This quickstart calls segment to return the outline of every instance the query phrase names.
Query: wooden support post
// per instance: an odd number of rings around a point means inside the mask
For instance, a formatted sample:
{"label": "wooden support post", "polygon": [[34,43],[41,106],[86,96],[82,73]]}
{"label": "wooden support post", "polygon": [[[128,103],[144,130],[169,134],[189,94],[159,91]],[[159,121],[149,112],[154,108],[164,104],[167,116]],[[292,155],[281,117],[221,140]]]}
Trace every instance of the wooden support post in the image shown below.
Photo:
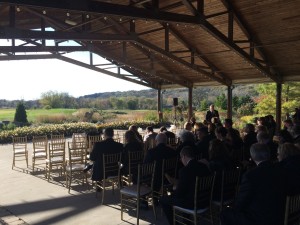
{"label": "wooden support post", "polygon": [[282,90],[282,85],[281,83],[277,83],[276,90],[276,132],[280,131],[281,127],[281,106]]}
{"label": "wooden support post", "polygon": [[162,109],[162,101],[161,97],[162,98],[161,94],[161,90],[160,87],[157,91],[157,110],[160,123],[161,122],[163,118]]}
{"label": "wooden support post", "polygon": [[232,119],[232,92],[233,88],[232,86],[228,86],[227,91],[227,118]]}
{"label": "wooden support post", "polygon": [[193,115],[192,101],[192,97],[193,93],[192,94],[193,89],[194,88],[190,87],[188,89],[188,122]]}

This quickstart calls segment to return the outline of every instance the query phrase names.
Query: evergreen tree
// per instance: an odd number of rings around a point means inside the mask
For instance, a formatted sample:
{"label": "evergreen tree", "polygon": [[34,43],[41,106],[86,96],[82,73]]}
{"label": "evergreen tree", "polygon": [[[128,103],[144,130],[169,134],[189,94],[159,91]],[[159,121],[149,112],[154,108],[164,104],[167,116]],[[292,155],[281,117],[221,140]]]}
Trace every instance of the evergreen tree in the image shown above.
{"label": "evergreen tree", "polygon": [[17,105],[15,114],[14,118],[14,122],[24,123],[28,123],[26,110],[23,102],[19,102]]}

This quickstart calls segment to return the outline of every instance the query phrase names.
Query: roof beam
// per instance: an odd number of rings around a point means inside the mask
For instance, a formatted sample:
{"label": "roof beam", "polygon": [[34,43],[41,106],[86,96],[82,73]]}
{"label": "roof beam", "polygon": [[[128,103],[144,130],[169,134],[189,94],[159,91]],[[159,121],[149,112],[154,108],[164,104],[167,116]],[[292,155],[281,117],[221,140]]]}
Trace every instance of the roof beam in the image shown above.
{"label": "roof beam", "polygon": [[281,82],[281,78],[274,75],[267,69],[258,62],[253,59],[250,55],[243,50],[231,40],[230,41],[230,37],[227,37],[221,32],[206,20],[204,16],[196,10],[194,6],[187,0],[182,0],[185,5],[188,5],[188,8],[193,8],[192,12],[196,18],[200,21],[200,26],[210,34],[232,50],[255,67],[265,75],[272,79],[273,81],[277,82]]}
{"label": "roof beam", "polygon": [[57,59],[70,63],[83,67],[89,69],[102,73],[108,75],[131,82],[148,87],[154,88],[156,88],[147,83],[130,78],[129,78],[126,76],[121,75],[117,73],[115,73],[98,68],[99,67],[92,66],[89,64],[84,63],[67,57],[58,55],[60,56],[57,56]]}
{"label": "roof beam", "polygon": [[81,46],[45,46],[42,45],[38,46],[0,46],[0,52],[4,53],[15,52],[66,52],[83,51],[87,51],[89,50],[85,47]]}
{"label": "roof beam", "polygon": [[[109,22],[114,25],[115,29],[119,32],[124,33],[122,34],[127,34],[129,33],[133,34],[135,34],[131,32],[126,28],[121,25],[113,19],[110,19]],[[177,80],[171,79],[167,76],[162,76],[160,72],[159,77],[168,81],[172,83],[174,83],[174,82],[185,87],[188,87],[188,85],[185,80],[184,81],[181,76],[180,78],[181,78],[180,80],[176,79]],[[153,60],[155,56],[153,56],[153,54],[140,46],[135,44],[132,45],[132,46],[140,51],[151,59],[152,66],[153,64]],[[165,63],[161,63],[159,62],[162,67],[166,68],[169,72],[170,70],[170,74],[175,74],[177,73],[170,68],[169,69]],[[154,70],[154,68],[151,69]]]}
{"label": "roof beam", "polygon": [[[182,42],[185,46],[196,54],[196,56],[200,58],[212,71],[219,71],[219,67],[218,69],[211,61],[209,61],[207,57],[203,56],[203,53],[198,49],[193,46],[192,45],[181,33],[176,30],[174,26],[170,25],[169,26],[170,30],[175,37]],[[224,74],[223,73],[219,73],[224,80],[221,84],[230,85],[231,85],[232,81]],[[213,73],[211,74],[206,74],[213,79],[214,79]]]}
{"label": "roof beam", "polygon": [[65,40],[94,41],[129,41],[134,39],[134,38],[132,34],[128,35],[116,34],[101,34],[97,33],[97,34],[82,32],[84,33],[72,32],[66,32],[54,31],[56,32],[48,31],[41,31],[25,30],[14,28],[4,27],[0,27],[0,39],[37,39],[60,40]]}
{"label": "roof beam", "polygon": [[[254,47],[255,48],[258,52],[266,63],[268,69],[270,69],[269,64],[269,62],[262,48],[256,48],[257,44],[259,47],[261,44],[251,33],[249,29],[246,25],[242,18],[232,4],[232,3],[227,0],[221,0],[221,1],[225,7],[229,10],[230,9],[234,16],[234,19],[247,37]],[[276,75],[277,73],[278,79],[273,80],[276,82],[282,82],[282,77],[281,77],[279,72],[273,69],[273,70]],[[254,60],[255,62],[255,57]]]}
{"label": "roof beam", "polygon": [[35,54],[33,55],[14,55],[0,56],[0,61],[15,60],[29,60],[46,59],[56,59],[57,57],[56,55],[50,54]]}
{"label": "roof beam", "polygon": [[[190,69],[203,74],[210,77],[214,80],[222,84],[226,85],[225,81],[216,77],[210,75],[212,74],[204,70],[198,66],[194,64],[190,64],[190,63],[164,50],[142,39],[138,38],[137,37],[137,42],[144,46],[145,46],[167,57],[185,66]],[[192,82],[188,80],[188,82],[192,83]]]}

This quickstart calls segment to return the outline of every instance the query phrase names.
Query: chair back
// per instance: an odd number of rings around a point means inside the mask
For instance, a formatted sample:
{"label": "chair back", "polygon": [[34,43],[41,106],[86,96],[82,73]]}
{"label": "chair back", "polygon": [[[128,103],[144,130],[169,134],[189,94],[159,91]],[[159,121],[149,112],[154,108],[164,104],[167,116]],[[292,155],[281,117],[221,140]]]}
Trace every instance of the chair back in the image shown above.
{"label": "chair back", "polygon": [[32,142],[33,144],[33,154],[40,153],[46,153],[47,155],[48,143],[48,139],[46,135],[42,136],[33,136]]}
{"label": "chair back", "polygon": [[223,170],[222,172],[221,191],[221,199],[220,209],[222,209],[226,200],[231,200],[233,203],[235,199],[237,194],[240,178],[240,169],[236,168],[235,169],[227,170]]}
{"label": "chair back", "polygon": [[114,154],[103,154],[103,179],[105,179],[110,176],[120,176],[120,170],[121,154],[123,153],[116,153]]}
{"label": "chair back", "polygon": [[72,144],[74,145],[73,148],[77,148],[76,144],[77,145],[78,143],[78,148],[82,148],[82,144],[85,143],[86,148],[87,146],[87,135],[84,133],[73,133],[72,136]]}
{"label": "chair back", "polygon": [[131,183],[132,182],[133,176],[137,176],[138,174],[138,165],[142,163],[143,163],[144,157],[144,152],[142,151],[129,151],[128,154],[128,165],[129,183]]}
{"label": "chair back", "polygon": [[296,195],[292,196],[287,196],[286,200],[285,215],[284,225],[299,225],[300,223],[300,195]]}
{"label": "chair back", "polygon": [[50,142],[49,145],[49,152],[48,154],[49,158],[48,156],[50,163],[52,159],[60,157],[61,159],[60,161],[64,163],[65,161],[65,142]]}
{"label": "chair back", "polygon": [[88,136],[88,151],[91,152],[95,143],[98,142],[102,141],[102,138],[100,134],[98,135]]}
{"label": "chair back", "polygon": [[65,143],[65,139],[64,134],[55,135],[51,134],[50,142],[53,143]]}
{"label": "chair back", "polygon": [[178,138],[174,137],[176,138],[168,138],[167,143],[170,147],[175,148],[177,147],[178,143]]}
{"label": "chair back", "polygon": [[194,201],[194,213],[196,213],[198,208],[204,206],[202,205],[209,206],[210,206],[212,198],[213,188],[215,176],[215,172],[214,174],[208,176],[202,177],[196,177]]}
{"label": "chair back", "polygon": [[139,164],[138,167],[138,173],[137,188],[138,194],[140,194],[140,190],[141,186],[149,186],[153,191],[153,183],[154,179],[155,167],[156,162],[154,162],[152,163]]}
{"label": "chair back", "polygon": [[13,149],[14,151],[18,149],[27,150],[27,136],[23,136],[25,137],[12,137],[13,145]]}
{"label": "chair back", "polygon": [[162,195],[166,194],[166,190],[169,185],[165,176],[165,174],[167,174],[172,177],[176,177],[177,173],[178,157],[174,157],[174,158],[167,159],[163,159],[162,163],[161,172],[162,172],[161,177],[161,187],[159,193],[161,195]]}
{"label": "chair back", "polygon": [[[69,155],[68,161],[69,165],[76,164],[85,164],[86,162],[86,148],[87,150],[86,142],[84,141],[80,142],[76,142],[75,146],[74,143],[75,142],[68,142],[68,157]],[[72,170],[72,167],[69,168]]]}

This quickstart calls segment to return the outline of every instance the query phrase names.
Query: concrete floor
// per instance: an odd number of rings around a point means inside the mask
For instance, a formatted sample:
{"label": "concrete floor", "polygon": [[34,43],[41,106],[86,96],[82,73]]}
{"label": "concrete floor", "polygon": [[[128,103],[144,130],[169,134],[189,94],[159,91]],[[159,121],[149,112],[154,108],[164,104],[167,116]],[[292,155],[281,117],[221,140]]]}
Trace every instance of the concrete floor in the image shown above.
{"label": "concrete floor", "polygon": [[[31,162],[32,143],[28,143],[29,153],[29,167],[27,168],[24,160],[16,162],[16,167],[12,170],[12,145],[0,145],[0,224],[16,225],[21,224],[41,225],[56,224],[62,225],[66,224],[70,225],[83,224],[87,225],[91,224],[103,225],[136,224],[135,211],[123,214],[126,221],[122,221],[120,215],[120,199],[118,190],[113,194],[111,190],[107,191],[104,205],[101,204],[101,193],[96,197],[95,191],[87,186],[83,186],[80,184],[72,184],[72,189],[70,195],[65,186],[65,177],[54,177],[49,183],[45,178],[44,165],[40,165],[38,171],[32,172]],[[160,214],[162,209],[158,208],[157,213],[158,217],[155,221],[151,206],[148,210],[141,210],[140,217],[141,217],[140,224],[143,225],[149,224],[166,225],[167,223],[165,216]]]}

